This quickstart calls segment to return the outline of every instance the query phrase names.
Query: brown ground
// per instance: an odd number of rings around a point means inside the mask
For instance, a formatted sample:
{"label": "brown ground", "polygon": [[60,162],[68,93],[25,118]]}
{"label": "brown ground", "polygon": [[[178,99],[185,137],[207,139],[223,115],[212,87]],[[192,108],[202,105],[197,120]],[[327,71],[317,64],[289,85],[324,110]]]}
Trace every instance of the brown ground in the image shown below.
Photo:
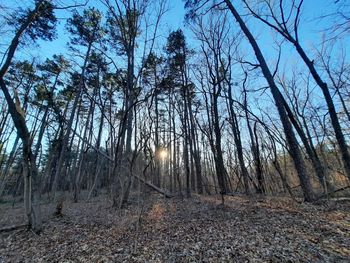
{"label": "brown ground", "polygon": [[[140,207],[135,200],[127,209],[116,211],[102,197],[92,202],[65,203],[64,216],[60,218],[51,217],[52,208],[48,205],[43,206],[45,223],[43,231],[40,236],[24,229],[0,233],[0,263],[7,262],[350,262],[350,201],[329,201],[320,205],[299,204],[287,199],[268,198],[249,200],[243,197],[228,197],[225,207],[220,206],[220,197],[196,197],[186,200],[166,199],[154,195],[147,199],[140,217]],[[12,208],[8,205],[0,205],[0,228],[11,224],[24,222],[23,208]]]}

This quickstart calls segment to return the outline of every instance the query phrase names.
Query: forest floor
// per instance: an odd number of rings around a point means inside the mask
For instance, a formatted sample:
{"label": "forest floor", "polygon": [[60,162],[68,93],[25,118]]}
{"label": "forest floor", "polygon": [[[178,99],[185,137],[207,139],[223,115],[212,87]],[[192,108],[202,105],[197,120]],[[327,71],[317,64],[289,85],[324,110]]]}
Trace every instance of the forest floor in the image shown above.
{"label": "forest floor", "polygon": [[[134,197],[127,209],[119,210],[112,209],[105,195],[88,202],[84,201],[77,203],[65,202],[62,217],[53,217],[51,204],[43,205],[44,222],[42,234],[38,235],[30,231],[23,229],[0,233],[0,262],[177,262],[350,262],[350,201],[330,201],[320,204],[298,204],[287,198],[258,198],[250,199],[241,196],[227,197],[224,206],[220,205],[220,196],[195,196],[190,199],[167,199],[153,194],[147,198],[141,198],[142,204]],[[25,223],[22,207],[3,204],[0,208],[0,228],[12,224]]]}

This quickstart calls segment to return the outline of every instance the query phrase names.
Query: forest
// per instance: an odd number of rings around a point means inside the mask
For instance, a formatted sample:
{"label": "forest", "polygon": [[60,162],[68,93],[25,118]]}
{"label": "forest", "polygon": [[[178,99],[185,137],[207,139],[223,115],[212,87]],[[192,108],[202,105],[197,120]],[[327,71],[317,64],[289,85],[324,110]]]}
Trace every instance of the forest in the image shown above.
{"label": "forest", "polygon": [[0,245],[0,263],[7,262],[350,262],[350,63],[350,2],[346,0],[139,0],[39,0],[0,1]]}

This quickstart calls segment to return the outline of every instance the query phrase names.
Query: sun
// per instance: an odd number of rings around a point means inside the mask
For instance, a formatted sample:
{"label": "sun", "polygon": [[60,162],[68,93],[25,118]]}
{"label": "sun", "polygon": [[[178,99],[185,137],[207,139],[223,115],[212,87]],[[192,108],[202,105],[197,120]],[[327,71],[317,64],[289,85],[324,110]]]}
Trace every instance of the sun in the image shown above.
{"label": "sun", "polygon": [[159,150],[159,155],[160,159],[166,159],[168,155],[168,153],[166,149],[163,149]]}

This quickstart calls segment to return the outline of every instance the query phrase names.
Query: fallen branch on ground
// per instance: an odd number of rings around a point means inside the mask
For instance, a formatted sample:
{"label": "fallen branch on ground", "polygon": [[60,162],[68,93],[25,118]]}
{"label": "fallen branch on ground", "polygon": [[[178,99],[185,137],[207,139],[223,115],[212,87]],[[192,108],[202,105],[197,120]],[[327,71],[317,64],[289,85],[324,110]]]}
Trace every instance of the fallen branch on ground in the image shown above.
{"label": "fallen branch on ground", "polygon": [[331,192],[329,192],[318,197],[316,201],[328,196],[329,196],[338,192],[343,191],[350,188],[350,185],[343,187],[335,190]]}
{"label": "fallen branch on ground", "polygon": [[143,178],[139,176],[135,175],[133,176],[157,192],[162,194],[167,198],[171,198],[174,196],[164,190],[147,181]]}
{"label": "fallen branch on ground", "polygon": [[23,224],[19,225],[14,225],[6,227],[0,229],[0,233],[7,232],[8,232],[22,228],[28,227],[28,224]]}

